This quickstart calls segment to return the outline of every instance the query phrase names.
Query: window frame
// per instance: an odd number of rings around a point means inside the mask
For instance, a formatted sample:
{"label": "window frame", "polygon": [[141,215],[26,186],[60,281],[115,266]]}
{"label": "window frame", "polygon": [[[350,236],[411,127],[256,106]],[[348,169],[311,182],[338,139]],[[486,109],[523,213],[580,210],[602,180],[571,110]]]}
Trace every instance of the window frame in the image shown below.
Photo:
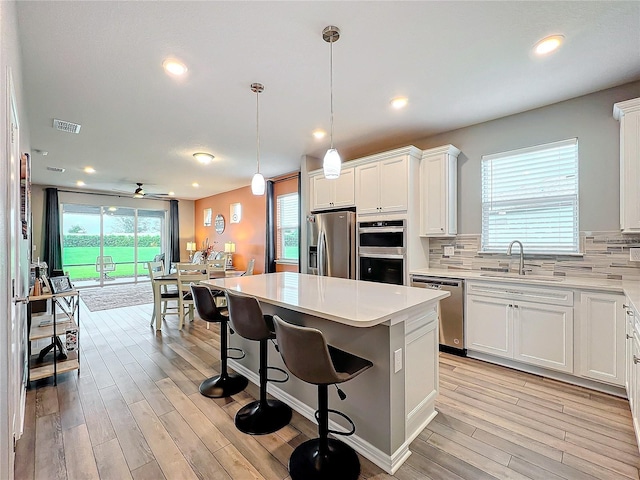
{"label": "window frame", "polygon": [[[299,213],[300,205],[300,196],[298,192],[292,192],[288,193],[284,193],[276,196],[276,233],[276,262],[282,264],[299,264],[299,258],[290,258],[284,256],[285,249],[284,240],[284,231],[295,230],[298,235],[298,247],[296,251],[299,255],[300,229],[300,217]],[[284,201],[288,197],[293,197],[295,196],[297,200],[296,205],[296,213],[295,217],[296,221],[296,225],[290,225],[282,226],[281,204],[281,200]]]}
{"label": "window frame", "polygon": [[[500,237],[502,233],[495,222],[496,215],[507,215],[511,212],[511,223],[507,220],[507,228],[515,231],[508,241],[517,240],[523,241],[526,255],[582,256],[579,225],[579,146],[577,137],[563,140],[487,155],[481,156],[481,226],[480,253],[505,253],[507,248],[505,239]],[[556,234],[555,243],[549,241],[555,239],[547,232],[518,231],[513,227],[525,227],[532,224],[528,219],[535,219],[536,210],[542,213],[546,210],[559,216],[569,216],[564,222],[558,221],[555,225],[568,227],[564,235]],[[493,183],[493,170],[497,161],[512,160],[510,165],[502,165],[501,176],[507,171],[521,182],[521,192],[529,190],[528,194],[514,196],[513,191],[502,191],[507,199],[500,201],[499,194],[494,191],[500,188],[500,182]],[[533,168],[539,166],[546,168],[552,165],[553,160],[545,158],[553,150],[555,155],[562,155],[566,160],[561,166],[569,169],[564,179],[554,184],[548,181],[551,176],[536,175],[531,182],[523,181]],[[527,242],[532,236],[539,241],[537,246],[527,248]],[[531,161],[525,165],[519,166],[518,161]],[[507,184],[503,178],[503,185]]]}

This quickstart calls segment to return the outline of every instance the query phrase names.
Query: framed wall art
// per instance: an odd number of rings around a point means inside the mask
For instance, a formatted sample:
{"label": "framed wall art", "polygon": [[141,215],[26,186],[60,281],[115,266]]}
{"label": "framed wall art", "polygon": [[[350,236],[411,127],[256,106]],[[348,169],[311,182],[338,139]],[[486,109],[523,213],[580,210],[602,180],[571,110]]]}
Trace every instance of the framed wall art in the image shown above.
{"label": "framed wall art", "polygon": [[210,208],[206,208],[208,209],[204,209],[204,226],[211,226],[212,220],[212,209]]}

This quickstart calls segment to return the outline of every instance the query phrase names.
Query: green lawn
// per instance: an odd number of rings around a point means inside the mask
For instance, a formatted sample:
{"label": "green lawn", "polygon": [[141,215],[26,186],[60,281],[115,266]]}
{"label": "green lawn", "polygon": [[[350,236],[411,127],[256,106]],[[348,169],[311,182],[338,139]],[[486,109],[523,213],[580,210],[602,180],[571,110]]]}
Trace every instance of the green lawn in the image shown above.
{"label": "green lawn", "polygon": [[[65,247],[63,250],[63,270],[68,273],[72,281],[76,280],[97,279],[99,274],[96,270],[96,259],[99,255],[100,251],[99,247]],[[113,260],[116,265],[115,271],[107,273],[112,277],[134,277],[134,250],[130,247],[104,247],[104,256],[112,256]],[[161,253],[160,247],[138,247],[138,274],[145,275],[147,271],[144,263],[153,260],[154,256]]]}

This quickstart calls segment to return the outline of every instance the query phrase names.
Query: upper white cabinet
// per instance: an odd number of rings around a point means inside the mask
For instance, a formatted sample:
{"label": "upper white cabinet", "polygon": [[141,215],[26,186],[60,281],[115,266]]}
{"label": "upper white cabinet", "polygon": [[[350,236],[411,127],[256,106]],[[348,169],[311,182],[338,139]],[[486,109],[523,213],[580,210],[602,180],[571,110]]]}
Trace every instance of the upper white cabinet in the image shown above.
{"label": "upper white cabinet", "polygon": [[625,342],[626,320],[623,305],[625,299],[624,295],[595,292],[582,292],[580,308],[580,364],[578,368],[578,375],[620,386],[625,386]]}
{"label": "upper white cabinet", "polygon": [[457,160],[460,150],[451,145],[440,147],[423,151],[420,169],[420,198],[421,218],[420,235],[425,236],[454,236],[457,232]]}
{"label": "upper white cabinet", "polygon": [[622,233],[640,233],[640,98],[615,103],[613,112],[615,118],[620,121],[620,225]]}
{"label": "upper white cabinet", "polygon": [[336,208],[351,207],[355,205],[354,182],[354,167],[350,168],[342,169],[340,176],[336,179],[326,179],[321,173],[310,178],[311,203],[310,211],[331,209]]}
{"label": "upper white cabinet", "polygon": [[405,153],[359,165],[355,169],[355,191],[357,210],[358,215],[389,213],[407,211],[409,202],[408,189],[408,157]]}

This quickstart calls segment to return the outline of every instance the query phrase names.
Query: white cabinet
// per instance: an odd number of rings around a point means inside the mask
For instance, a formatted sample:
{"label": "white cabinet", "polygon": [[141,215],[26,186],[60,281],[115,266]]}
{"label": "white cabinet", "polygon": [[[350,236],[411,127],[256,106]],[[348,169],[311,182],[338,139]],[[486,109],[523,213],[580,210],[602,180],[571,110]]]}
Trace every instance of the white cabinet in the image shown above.
{"label": "white cabinet", "polygon": [[466,307],[467,347],[469,351],[476,351],[568,373],[573,373],[573,292],[565,290],[555,290],[511,284],[468,282]]}
{"label": "white cabinet", "polygon": [[336,179],[327,179],[321,174],[313,176],[310,180],[311,200],[311,205],[310,209],[313,211],[337,208],[350,207],[355,205],[354,183],[354,168],[347,168],[342,170],[340,176]]}
{"label": "white cabinet", "polygon": [[421,216],[420,235],[425,236],[452,236],[457,234],[457,156],[461,151],[452,145],[448,145],[424,151],[422,157],[420,169],[420,202]]}
{"label": "white cabinet", "polygon": [[614,117],[620,121],[620,225],[622,233],[640,233],[640,98],[637,98],[614,104]]}
{"label": "white cabinet", "polygon": [[408,157],[406,153],[363,164],[355,167],[355,196],[358,215],[404,212],[408,209]]}
{"label": "white cabinet", "polygon": [[625,342],[626,320],[623,305],[625,296],[608,293],[590,292],[582,292],[580,298],[580,363],[577,373],[582,376],[620,386],[625,386]]}
{"label": "white cabinet", "polygon": [[632,391],[630,387],[631,385],[631,376],[633,361],[632,363],[633,355],[633,336],[634,332],[635,310],[629,305],[624,305],[626,317],[625,326],[626,326],[625,337],[625,387],[631,406],[631,410],[633,411]]}

